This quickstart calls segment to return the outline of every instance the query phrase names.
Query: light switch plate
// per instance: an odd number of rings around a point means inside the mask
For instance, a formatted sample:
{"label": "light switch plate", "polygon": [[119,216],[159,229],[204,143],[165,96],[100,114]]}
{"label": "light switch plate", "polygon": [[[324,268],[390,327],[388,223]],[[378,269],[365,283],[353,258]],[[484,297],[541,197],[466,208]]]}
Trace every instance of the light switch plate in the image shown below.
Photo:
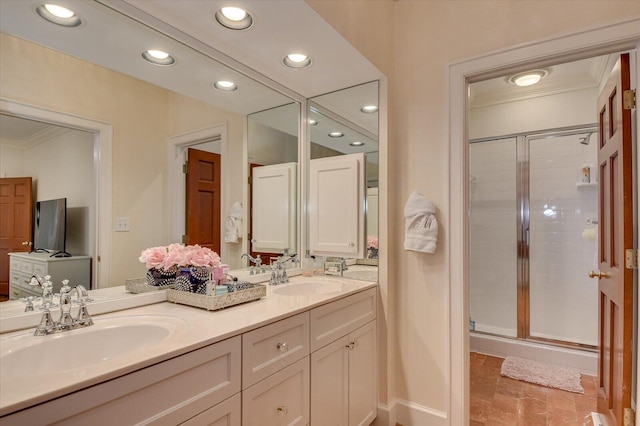
{"label": "light switch plate", "polygon": [[130,218],[128,217],[117,217],[116,220],[115,231],[118,232],[129,232],[130,230]]}

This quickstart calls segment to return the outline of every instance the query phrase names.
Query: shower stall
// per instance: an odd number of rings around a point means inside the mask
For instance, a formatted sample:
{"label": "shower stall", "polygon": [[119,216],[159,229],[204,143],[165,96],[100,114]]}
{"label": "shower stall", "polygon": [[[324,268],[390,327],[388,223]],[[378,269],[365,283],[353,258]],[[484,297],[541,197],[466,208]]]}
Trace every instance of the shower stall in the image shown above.
{"label": "shower stall", "polygon": [[470,141],[469,152],[469,284],[471,349],[500,356],[512,355],[574,367],[586,373],[595,374],[598,333],[598,282],[588,278],[588,271],[597,268],[598,189],[596,179],[597,150],[595,125],[474,140]]}

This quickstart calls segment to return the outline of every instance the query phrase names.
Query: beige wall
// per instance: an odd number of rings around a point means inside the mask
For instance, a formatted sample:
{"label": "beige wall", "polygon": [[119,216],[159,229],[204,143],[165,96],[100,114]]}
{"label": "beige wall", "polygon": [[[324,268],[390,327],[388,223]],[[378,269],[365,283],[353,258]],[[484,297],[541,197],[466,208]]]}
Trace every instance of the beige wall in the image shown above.
{"label": "beige wall", "polygon": [[[388,250],[389,280],[388,284],[389,358],[388,363],[389,399],[402,399],[446,413],[448,404],[448,297],[449,293],[448,246],[448,121],[462,118],[448,116],[448,64],[527,42],[565,34],[640,15],[640,2],[634,1],[499,1],[440,1],[382,0],[370,1],[336,0],[306,0],[389,78],[388,227],[389,241],[382,245]],[[412,190],[420,191],[437,205],[440,233],[436,255],[428,255],[403,251],[403,206]],[[389,47],[387,37],[393,37],[393,48]]]}
{"label": "beige wall", "polygon": [[[153,245],[168,244],[168,221],[167,206],[170,201],[167,192],[167,137],[227,122],[229,137],[236,145],[238,151],[231,154],[233,158],[241,158],[244,124],[242,117],[188,99],[159,87],[1,33],[0,38],[2,57],[0,64],[0,97],[7,99],[108,123],[113,126],[112,217],[130,216],[131,232],[112,232],[111,266],[111,285],[123,285],[125,279],[144,275],[144,267],[137,260],[142,249]],[[223,199],[223,215],[226,209]]]}

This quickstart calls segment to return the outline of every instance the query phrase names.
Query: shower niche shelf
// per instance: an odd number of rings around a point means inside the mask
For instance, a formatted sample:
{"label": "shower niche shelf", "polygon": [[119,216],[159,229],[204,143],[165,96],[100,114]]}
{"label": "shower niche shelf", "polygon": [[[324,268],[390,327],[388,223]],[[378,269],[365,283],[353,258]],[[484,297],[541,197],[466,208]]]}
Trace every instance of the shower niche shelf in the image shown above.
{"label": "shower niche shelf", "polygon": [[597,182],[579,182],[575,184],[578,189],[585,188],[596,188],[598,184]]}

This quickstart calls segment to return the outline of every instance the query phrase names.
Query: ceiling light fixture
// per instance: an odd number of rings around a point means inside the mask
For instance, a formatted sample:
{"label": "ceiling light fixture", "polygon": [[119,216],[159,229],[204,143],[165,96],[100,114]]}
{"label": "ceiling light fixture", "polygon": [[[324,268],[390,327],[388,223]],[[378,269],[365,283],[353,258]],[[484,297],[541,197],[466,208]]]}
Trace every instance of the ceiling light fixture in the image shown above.
{"label": "ceiling light fixture", "polygon": [[310,58],[306,55],[298,53],[289,54],[283,58],[283,63],[288,67],[298,69],[302,68],[306,68],[310,66],[312,62]]}
{"label": "ceiling light fixture", "polygon": [[548,75],[548,71],[543,69],[539,69],[537,70],[529,71],[517,74],[512,76],[508,78],[509,83],[522,87],[530,86],[538,83],[540,80]]}
{"label": "ceiling light fixture", "polygon": [[175,64],[176,60],[168,53],[164,51],[154,49],[150,49],[143,52],[142,55],[143,59],[155,65],[165,66],[169,66]]}
{"label": "ceiling light fixture", "polygon": [[214,16],[217,22],[228,29],[237,30],[242,30],[247,29],[253,25],[253,18],[246,10],[235,7],[224,7],[215,12]]}
{"label": "ceiling light fixture", "polygon": [[230,92],[236,91],[238,90],[238,86],[234,83],[232,81],[224,80],[220,80],[213,83],[212,87],[218,90]]}
{"label": "ceiling light fixture", "polygon": [[350,146],[361,146],[365,145],[365,143],[360,141],[355,141],[350,143]]}
{"label": "ceiling light fixture", "polygon": [[341,132],[337,131],[333,131],[328,134],[329,137],[335,138],[339,138],[344,136],[345,135]]}
{"label": "ceiling light fixture", "polygon": [[378,111],[378,106],[376,105],[366,105],[361,108],[360,109],[361,112],[371,114],[369,113],[374,113]]}
{"label": "ceiling light fixture", "polygon": [[61,26],[74,27],[79,26],[82,22],[79,16],[75,14],[72,10],[66,8],[52,3],[46,3],[36,7],[36,11],[40,17],[48,21]]}

